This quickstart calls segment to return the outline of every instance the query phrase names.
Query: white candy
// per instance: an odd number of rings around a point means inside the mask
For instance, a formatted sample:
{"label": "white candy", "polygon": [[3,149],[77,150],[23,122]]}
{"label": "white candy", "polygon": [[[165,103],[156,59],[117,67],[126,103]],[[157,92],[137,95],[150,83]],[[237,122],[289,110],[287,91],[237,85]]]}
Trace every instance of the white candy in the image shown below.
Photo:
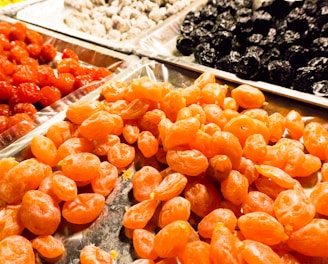
{"label": "white candy", "polygon": [[91,35],[111,40],[112,41],[122,41],[136,37],[141,33],[157,25],[167,18],[182,10],[192,2],[197,0],[113,0],[109,0],[107,4],[105,0],[64,0],[64,5],[72,7],[76,9],[63,19],[67,26],[73,29],[81,31]]}

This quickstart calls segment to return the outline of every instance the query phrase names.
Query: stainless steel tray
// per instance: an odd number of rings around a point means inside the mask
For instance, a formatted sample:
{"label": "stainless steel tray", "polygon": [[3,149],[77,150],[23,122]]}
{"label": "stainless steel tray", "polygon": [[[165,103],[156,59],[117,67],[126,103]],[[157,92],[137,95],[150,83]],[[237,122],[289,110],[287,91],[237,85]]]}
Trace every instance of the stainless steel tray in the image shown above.
{"label": "stainless steel tray", "polygon": [[[132,53],[137,45],[141,37],[147,35],[150,29],[145,31],[137,37],[136,37],[122,41],[107,40],[78,30],[75,30],[67,26],[64,22],[64,18],[70,15],[75,9],[64,5],[64,0],[44,0],[44,1],[28,7],[17,12],[16,17],[21,20],[29,23],[37,25],[59,32],[69,35],[73,37],[85,40],[116,50],[123,52]],[[204,2],[204,0],[199,1],[195,1],[190,7],[185,7],[188,9],[195,5],[199,5],[199,4]],[[176,14],[166,20],[168,21],[179,14]],[[185,13],[184,10],[180,12]]]}
{"label": "stainless steel tray", "polygon": [[[76,39],[36,26],[27,24],[28,28],[39,32],[43,37],[45,43],[50,43],[57,49],[59,58],[62,52],[65,48],[69,48],[75,51],[79,56],[80,62],[91,67],[93,66],[98,67],[105,67],[111,70],[114,75],[125,69],[132,61],[139,60],[136,56],[123,54],[124,53],[117,52],[83,41]],[[95,89],[102,84],[105,80],[93,83],[84,87],[61,99],[54,104],[39,111],[36,115],[34,123],[32,127],[37,128],[58,114],[68,104],[77,100],[78,100],[92,90]],[[4,149],[10,144],[23,136],[16,126],[15,126],[0,134],[0,150]],[[0,21],[5,21],[11,23],[17,22],[18,20],[6,16],[0,15]]]}
{"label": "stainless steel tray", "polygon": [[[138,43],[136,54],[150,57],[150,58],[180,66],[187,69],[200,72],[207,71],[213,72],[218,78],[237,83],[246,83],[259,88],[264,91],[310,104],[319,106],[324,108],[328,108],[328,98],[321,97],[314,95],[294,90],[284,87],[260,81],[255,81],[245,80],[237,77],[235,74],[201,65],[195,62],[193,55],[187,56],[183,56],[176,48],[176,41],[179,34],[180,26],[185,18],[185,14],[178,14],[180,15],[171,20],[164,23],[159,27],[152,30],[148,35],[141,38]],[[201,5],[193,8],[195,10],[200,9]]]}
{"label": "stainless steel tray", "polygon": [[[108,251],[113,250],[118,252],[117,264],[127,264],[132,262],[135,256],[131,242],[124,235],[122,227],[122,219],[126,208],[132,204],[130,196],[132,186],[130,180],[123,180],[121,176],[120,179],[113,191],[106,200],[106,205],[104,210],[100,216],[92,224],[79,226],[74,225],[63,222],[55,235],[55,236],[63,240],[67,253],[63,259],[57,262],[59,264],[66,264],[79,263],[79,253],[83,246],[92,243]],[[200,74],[196,71],[189,70],[169,64],[163,64],[146,58],[132,64],[125,70],[114,76],[113,80],[128,81],[140,77],[147,76],[155,81],[167,81],[171,83],[176,87],[182,88],[191,85]],[[268,104],[263,107],[270,113],[279,112],[286,115],[291,109],[297,109],[303,116],[305,122],[313,121],[317,121],[321,123],[328,129],[328,117],[325,113],[325,109],[305,103],[297,101],[270,93],[265,95]],[[63,111],[52,120],[34,131],[23,140],[18,141],[14,143],[5,151],[0,151],[0,158],[13,156],[20,160],[30,158],[28,149],[32,134],[44,134],[49,126],[54,122],[65,119],[65,112]],[[127,169],[132,173],[141,166],[147,165],[147,161],[141,157]],[[101,87],[86,95],[83,99],[94,100],[98,100],[100,96]],[[228,83],[233,86],[233,83]]]}

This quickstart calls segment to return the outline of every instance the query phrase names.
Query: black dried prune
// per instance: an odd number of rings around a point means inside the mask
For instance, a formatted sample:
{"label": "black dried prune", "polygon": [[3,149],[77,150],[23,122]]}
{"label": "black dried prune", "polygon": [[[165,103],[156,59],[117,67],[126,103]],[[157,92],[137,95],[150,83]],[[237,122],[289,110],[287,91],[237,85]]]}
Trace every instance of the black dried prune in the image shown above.
{"label": "black dried prune", "polygon": [[236,18],[236,30],[235,28],[236,35],[238,39],[245,39],[252,34],[253,30],[253,24],[252,17],[250,16],[244,16]]}
{"label": "black dried prune", "polygon": [[222,57],[215,63],[214,68],[222,70],[227,71],[232,73],[235,72],[235,68],[237,65],[241,57],[240,53],[237,51],[232,51],[227,55]]}
{"label": "black dried prune", "polygon": [[180,34],[184,35],[185,36],[189,36],[194,29],[195,28],[195,24],[189,20],[186,20],[181,24],[180,29]]}
{"label": "black dried prune", "polygon": [[323,25],[320,33],[321,37],[328,37],[328,21],[327,23]]}
{"label": "black dried prune", "polygon": [[278,19],[281,18],[285,17],[290,11],[292,9],[290,4],[289,1],[281,0],[269,0],[267,1],[261,1],[261,6],[257,9],[262,10],[263,10],[271,14],[271,16],[272,16]]}
{"label": "black dried prune", "polygon": [[305,66],[306,66],[308,60],[309,54],[309,50],[300,45],[293,45],[287,49],[284,55],[284,58],[290,62],[290,63],[294,70],[295,69]]}
{"label": "black dried prune", "polygon": [[211,43],[212,43],[213,48],[214,48],[221,53],[219,54],[225,55],[229,53],[231,49],[231,45],[233,37],[233,35],[231,32],[225,31],[218,31],[218,32],[213,33],[214,37]]}
{"label": "black dried prune", "polygon": [[307,16],[305,12],[302,8],[295,8],[287,15],[286,20],[287,21],[288,29],[291,30],[299,32],[304,32],[308,27],[308,21]]}
{"label": "black dried prune", "polygon": [[252,45],[254,46],[250,46],[246,47],[245,52],[247,54],[257,54],[257,56],[261,57],[264,53],[264,51],[260,46]]}
{"label": "black dried prune", "polygon": [[261,73],[261,69],[260,56],[255,52],[246,52],[246,53],[242,55],[235,68],[236,74],[237,76],[241,78],[254,80]]}
{"label": "black dried prune", "polygon": [[177,50],[182,54],[186,56],[190,55],[192,54],[194,50],[194,46],[195,44],[192,38],[186,36],[180,35],[177,39],[176,46]]}
{"label": "black dried prune", "polygon": [[307,66],[308,67],[302,67],[297,69],[295,75],[294,80],[293,78],[292,83],[293,89],[304,92],[308,93],[312,93],[313,92],[311,86],[312,88],[313,83],[316,82],[316,76],[315,78],[316,72],[316,68]]}
{"label": "black dried prune", "polygon": [[271,49],[264,53],[261,58],[261,71],[260,78],[263,80],[268,80],[269,77],[267,76],[269,75],[268,70],[268,64],[272,61],[277,60],[281,60],[281,53],[279,49],[277,48],[271,48]]}
{"label": "black dried prune", "polygon": [[253,12],[253,32],[263,34],[263,35],[267,34],[272,25],[273,22],[272,17],[269,13],[262,10],[258,10]]}
{"label": "black dried prune", "polygon": [[249,36],[246,40],[248,45],[256,45],[260,46],[264,38],[263,34],[257,33],[253,33],[253,34]]}
{"label": "black dried prune", "polygon": [[308,63],[307,66],[311,67],[315,67],[316,69],[316,80],[319,80],[327,78],[328,74],[328,58],[326,57],[314,57],[316,58],[312,58]]}
{"label": "black dried prune", "polygon": [[225,11],[217,16],[216,28],[219,30],[223,30],[233,32],[236,28],[235,20],[233,15],[228,11]]}
{"label": "black dried prune", "polygon": [[308,1],[309,2],[304,3],[302,7],[305,12],[308,16],[315,17],[318,11],[318,5],[316,3]]}
{"label": "black dried prune", "polygon": [[318,11],[316,15],[317,19],[318,26],[320,27],[328,21],[328,6],[327,1],[325,5],[324,3],[319,9],[318,7]]}
{"label": "black dried prune", "polygon": [[209,31],[211,31],[213,28],[215,24],[213,21],[209,20],[205,20],[201,22],[196,26],[199,27],[203,28]]}
{"label": "black dried prune", "polygon": [[276,39],[276,43],[280,50],[284,52],[287,49],[291,46],[294,45],[298,45],[301,41],[301,37],[300,33],[295,31],[289,30],[286,31],[281,33]]}
{"label": "black dried prune", "polygon": [[197,44],[204,42],[210,42],[212,40],[213,36],[213,34],[209,31],[204,28],[200,27],[197,27],[196,29],[192,31],[190,35],[194,42]]}
{"label": "black dried prune", "polygon": [[259,44],[259,45],[266,50],[268,50],[272,48],[275,44],[276,34],[277,36],[277,30],[274,28],[270,28],[266,36],[265,35]]}
{"label": "black dried prune", "polygon": [[328,97],[328,80],[324,80],[320,81],[313,83],[312,88],[311,86],[313,94],[324,97]]}
{"label": "black dried prune", "polygon": [[312,54],[315,56],[321,56],[328,57],[328,37],[319,37],[321,38],[314,39],[312,45],[310,49]]}
{"label": "black dried prune", "polygon": [[184,20],[185,20],[195,23],[193,24],[197,24],[202,21],[201,17],[200,16],[200,11],[194,11],[196,12],[191,11],[187,13]]}
{"label": "black dried prune", "polygon": [[218,15],[218,12],[216,7],[212,5],[205,5],[200,11],[200,17],[202,21],[206,20],[210,20],[215,21]]}
{"label": "black dried prune", "polygon": [[267,67],[269,80],[269,81],[275,84],[287,87],[289,87],[291,83],[290,84],[293,74],[293,70],[288,60],[274,60],[270,62],[269,63]]}
{"label": "black dried prune", "polygon": [[215,61],[217,56],[217,53],[215,49],[211,47],[212,46],[208,43],[202,43],[198,45],[197,45],[194,52],[194,57],[197,63],[199,63],[206,66],[210,66],[210,67],[214,66]]}
{"label": "black dried prune", "polygon": [[316,24],[314,21],[310,23],[309,24],[308,29],[305,31],[303,35],[304,37],[303,45],[309,46],[312,45],[313,40],[317,38],[320,34],[320,29]]}

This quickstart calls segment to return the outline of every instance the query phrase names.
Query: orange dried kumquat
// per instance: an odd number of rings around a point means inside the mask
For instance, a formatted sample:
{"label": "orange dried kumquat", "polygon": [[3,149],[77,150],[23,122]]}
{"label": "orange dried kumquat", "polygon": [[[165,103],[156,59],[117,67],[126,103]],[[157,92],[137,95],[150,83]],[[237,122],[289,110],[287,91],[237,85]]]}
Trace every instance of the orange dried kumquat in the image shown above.
{"label": "orange dried kumquat", "polygon": [[0,250],[1,262],[4,263],[27,264],[35,264],[35,256],[33,251],[32,244],[29,240],[22,236],[18,235],[14,235],[6,238],[0,241]]}
{"label": "orange dried kumquat", "polygon": [[94,245],[87,245],[82,248],[82,249],[80,253],[80,260],[81,264],[93,264],[97,263],[102,264],[115,264],[114,260],[115,258],[108,252],[101,248]]}
{"label": "orange dried kumquat", "polygon": [[33,248],[43,257],[49,259],[53,259],[59,257],[64,254],[65,250],[65,248],[63,242],[55,237],[50,235],[45,235],[47,236],[38,236],[31,241],[32,243]]}
{"label": "orange dried kumquat", "polygon": [[208,166],[208,160],[205,155],[201,152],[195,149],[191,149],[189,150],[168,150],[166,156],[166,161],[169,166],[174,170],[183,174],[190,176],[196,176],[201,174],[201,173],[205,172]]}
{"label": "orange dried kumquat", "polygon": [[99,175],[100,171],[100,165],[101,163],[99,157],[91,153],[85,152],[81,152],[79,153],[74,153],[67,156],[62,160],[60,161],[60,165],[63,173],[70,178],[76,181],[83,181],[90,180]]}
{"label": "orange dried kumquat", "polygon": [[72,200],[64,202],[62,209],[62,215],[68,222],[76,224],[85,224],[89,223],[93,221],[100,215],[103,210],[105,203],[105,199],[103,195],[95,193],[80,193]]}
{"label": "orange dried kumquat", "polygon": [[246,109],[257,108],[261,108],[263,105],[265,101],[265,97],[262,91],[257,88],[251,86],[246,84],[242,84],[235,88],[231,91],[231,95],[235,100],[239,106]]}
{"label": "orange dried kumquat", "polygon": [[176,172],[175,172],[168,175],[164,178],[163,179],[159,185],[155,187],[150,195],[151,199],[159,200],[161,201],[165,201],[170,199],[180,194],[184,189],[188,181],[188,180],[183,174]]}

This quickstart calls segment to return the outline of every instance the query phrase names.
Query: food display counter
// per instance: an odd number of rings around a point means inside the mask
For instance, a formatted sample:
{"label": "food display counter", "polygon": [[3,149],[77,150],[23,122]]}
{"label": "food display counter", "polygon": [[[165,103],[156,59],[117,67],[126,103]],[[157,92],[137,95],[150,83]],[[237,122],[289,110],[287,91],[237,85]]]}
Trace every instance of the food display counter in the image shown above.
{"label": "food display counter", "polygon": [[[25,263],[102,263],[132,264],[143,263],[153,264],[224,263],[269,263],[286,263],[321,264],[328,263],[327,246],[328,223],[327,219],[328,167],[328,101],[324,88],[317,94],[264,80],[251,79],[227,69],[204,63],[199,57],[195,47],[190,46],[189,55],[181,52],[179,45],[187,16],[196,16],[205,5],[224,5],[223,1],[145,1],[143,7],[133,0],[121,1],[121,7],[116,0],[62,1],[45,0],[31,3],[21,8],[7,6],[2,11],[0,21],[26,23],[27,27],[40,33],[45,41],[57,48],[57,61],[51,65],[57,65],[63,57],[65,49],[75,50],[81,64],[93,68],[103,67],[113,72],[109,76],[81,87],[49,106],[38,110],[33,126],[23,134],[16,126],[0,135],[0,258],[14,258],[16,253],[10,249],[11,242],[1,235],[6,233],[12,220],[17,229],[8,233],[26,238]],[[145,9],[146,3],[153,6],[157,21],[135,35],[91,31],[101,28],[96,22],[89,32],[73,19],[82,18],[83,10],[92,20],[91,9],[107,13],[112,29],[113,11],[122,16],[124,6],[132,5],[138,11]],[[41,232],[27,219],[34,217],[36,223],[54,223],[26,208],[36,206],[26,202],[33,192],[53,201],[55,210],[60,216],[54,232]],[[21,184],[13,172],[31,162],[40,169],[40,178],[31,183],[32,174],[22,172]],[[42,235],[57,241],[58,256],[51,255],[48,247],[54,243],[37,244]],[[66,181],[75,187],[75,196],[71,199],[59,192]],[[268,3],[264,1],[234,1],[235,5],[249,3],[254,10]],[[51,129],[64,125],[62,136],[51,134]],[[320,0],[322,17],[327,17],[328,5]],[[179,4],[174,13],[167,13],[175,2]],[[123,25],[120,17],[116,17],[116,23]],[[323,62],[327,59],[324,54],[320,54]],[[292,1],[295,6],[304,1]],[[20,190],[10,196],[10,190]],[[324,82],[327,75],[320,73]],[[228,11],[236,6],[226,6]],[[32,212],[27,218],[26,210]],[[323,39],[328,37],[320,32]],[[54,180],[61,177],[62,182]]]}

